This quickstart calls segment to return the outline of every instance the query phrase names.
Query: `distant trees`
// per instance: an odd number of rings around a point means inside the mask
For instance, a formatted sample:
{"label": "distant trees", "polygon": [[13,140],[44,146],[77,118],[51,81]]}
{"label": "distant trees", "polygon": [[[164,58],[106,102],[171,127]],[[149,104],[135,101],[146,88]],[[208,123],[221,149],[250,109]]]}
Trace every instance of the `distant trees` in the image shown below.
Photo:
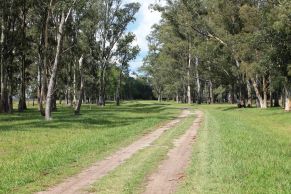
{"label": "distant trees", "polygon": [[161,92],[157,95],[163,95],[164,98],[170,98],[182,102],[194,102],[201,103],[202,101],[210,103],[217,102],[227,102],[236,103],[240,106],[252,106],[252,100],[256,99],[257,106],[261,108],[267,108],[267,106],[279,106],[279,98],[286,111],[290,111],[290,77],[291,51],[290,38],[291,20],[290,16],[291,8],[291,2],[287,0],[277,1],[265,1],[257,0],[253,1],[243,0],[236,1],[228,0],[178,0],[174,1],[170,0],[167,5],[163,7],[157,5],[153,7],[161,12],[163,19],[161,23],[153,28],[153,32],[149,37],[150,52],[145,60],[143,69],[150,77],[154,88],[159,88]]}
{"label": "distant trees", "polygon": [[[79,115],[82,102],[94,102],[104,107],[107,98],[120,100],[123,76],[125,82],[128,78],[128,63],[136,57],[139,51],[138,47],[133,46],[135,35],[126,33],[127,26],[135,20],[135,15],[141,6],[137,3],[130,3],[126,4],[120,0],[70,0],[66,1],[56,0],[15,0],[11,1],[3,1],[0,10],[0,102],[0,112],[13,112],[13,97],[19,98],[18,111],[23,112],[27,107],[26,102],[27,94],[38,99],[39,111],[48,120],[52,119],[52,111],[56,110],[56,102],[65,100],[67,104],[75,108],[75,113]],[[113,95],[110,90],[112,86],[116,88]],[[118,75],[114,73],[118,69]],[[115,80],[119,80],[117,86]]]}

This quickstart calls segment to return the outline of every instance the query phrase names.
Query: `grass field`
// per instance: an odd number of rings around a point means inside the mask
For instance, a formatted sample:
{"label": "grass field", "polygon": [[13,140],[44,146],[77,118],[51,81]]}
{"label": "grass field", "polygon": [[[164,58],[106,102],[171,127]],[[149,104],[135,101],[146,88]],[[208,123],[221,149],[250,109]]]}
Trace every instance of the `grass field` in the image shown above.
{"label": "grass field", "polygon": [[284,194],[291,193],[291,113],[284,113],[282,109],[270,109],[266,110],[252,109],[237,109],[230,106],[220,105],[213,106],[203,106],[199,108],[205,111],[205,123],[199,132],[192,159],[192,163],[188,170],[188,177],[181,186],[178,193],[182,194],[205,193],[261,193],[265,194],[284,193]]}
{"label": "grass field", "polygon": [[[63,178],[76,173],[97,160],[130,143],[144,134],[152,130],[160,123],[172,118],[180,112],[180,108],[187,105],[159,104],[152,102],[128,102],[119,107],[112,105],[102,108],[83,106],[82,116],[75,116],[70,108],[64,107],[54,114],[54,121],[44,123],[43,119],[34,108],[23,114],[0,115],[0,193],[29,193],[40,190],[62,180]],[[193,150],[191,161],[185,180],[180,185],[177,193],[181,194],[210,193],[282,193],[291,194],[291,113],[286,113],[281,109],[238,109],[230,105],[192,106],[204,111],[205,115],[204,124],[199,131]],[[147,176],[156,169],[172,146],[173,139],[179,137],[191,124],[194,117],[190,117],[161,136],[153,145],[135,154],[132,158],[92,186],[91,192],[104,193],[140,193],[143,189]]]}
{"label": "grass field", "polygon": [[53,114],[54,118],[53,122],[44,122],[36,109],[32,109],[22,114],[16,113],[12,115],[0,115],[0,193],[29,193],[40,190],[43,188],[59,181],[66,176],[74,174],[90,164],[119,148],[128,144],[133,141],[138,137],[150,131],[159,123],[172,118],[180,112],[179,108],[173,105],[159,104],[151,102],[134,102],[123,104],[120,108],[110,105],[104,108],[98,108],[94,105],[90,106],[84,106],[82,112],[82,116],[73,116],[73,110],[67,107],[60,108],[59,111]]}

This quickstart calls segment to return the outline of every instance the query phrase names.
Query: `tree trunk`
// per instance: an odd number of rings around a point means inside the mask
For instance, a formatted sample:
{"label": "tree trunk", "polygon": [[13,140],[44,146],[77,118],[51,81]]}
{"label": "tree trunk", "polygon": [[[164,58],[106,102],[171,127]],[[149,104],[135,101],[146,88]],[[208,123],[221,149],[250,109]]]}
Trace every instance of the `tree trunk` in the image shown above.
{"label": "tree trunk", "polygon": [[6,37],[4,32],[5,30],[4,22],[5,22],[4,18],[1,19],[3,19],[1,27],[1,38],[0,42],[1,48],[0,55],[1,53],[0,70],[0,82],[1,88],[0,99],[1,97],[0,104],[0,113],[7,113],[8,111],[8,103],[7,84],[7,71],[6,66],[5,64],[7,60],[7,56],[5,56],[7,51],[5,48]]}
{"label": "tree trunk", "polygon": [[257,98],[257,99],[259,103],[260,108],[267,108],[265,105],[264,101],[261,95],[258,87],[257,82],[254,78],[250,79],[252,80],[252,82]]}
{"label": "tree trunk", "polygon": [[76,108],[75,109],[75,115],[79,115],[80,113],[82,103],[84,94],[84,85],[83,70],[83,61],[84,59],[82,55],[81,58],[79,60],[79,64],[80,80],[80,87],[79,96]]}
{"label": "tree trunk", "polygon": [[283,88],[282,91],[281,100],[281,104],[282,108],[284,108],[285,110],[286,100],[286,88],[285,90],[286,86],[285,86],[284,90]]}
{"label": "tree trunk", "polygon": [[122,78],[122,70],[120,70],[119,78],[118,81],[116,91],[116,105],[119,106],[120,106],[120,93]]}
{"label": "tree trunk", "polygon": [[285,111],[290,112],[291,110],[291,84],[287,84],[285,87]]}
{"label": "tree trunk", "polygon": [[273,92],[271,90],[270,92],[270,107],[274,107],[273,96]]}
{"label": "tree trunk", "polygon": [[213,84],[211,80],[209,83],[209,90],[210,104],[214,104],[214,100],[213,89]]}
{"label": "tree trunk", "polygon": [[276,93],[275,91],[273,96],[274,98],[274,102],[273,106],[275,107],[279,107],[280,105],[279,100],[279,96],[277,90]]}
{"label": "tree trunk", "polygon": [[159,87],[158,92],[158,102],[162,102],[162,91]]}
{"label": "tree trunk", "polygon": [[88,104],[87,96],[85,90],[84,91],[84,95],[83,102],[84,104]]}
{"label": "tree trunk", "polygon": [[261,108],[267,108],[267,91],[268,93],[267,89],[268,91],[267,86],[267,81],[264,75],[263,77],[263,107]]}
{"label": "tree trunk", "polygon": [[76,91],[76,65],[74,62],[73,69],[73,105],[76,109],[77,102]]}
{"label": "tree trunk", "polygon": [[26,7],[26,1],[24,1],[23,4],[22,15],[23,13],[22,24],[22,31],[21,50],[21,82],[20,97],[19,101],[18,110],[20,112],[22,112],[27,109],[26,100],[26,12],[27,14]]}
{"label": "tree trunk", "polygon": [[107,76],[106,75],[107,71],[107,67],[105,65],[105,68],[103,76],[103,85],[102,96],[103,102],[102,106],[105,107],[106,103],[106,98],[107,100],[106,95],[106,85],[108,80],[106,80]]}
{"label": "tree trunk", "polygon": [[42,96],[41,96],[42,80],[42,57],[41,48],[39,48],[39,55],[38,70],[38,79],[37,77],[38,83],[37,97],[38,105],[38,111],[41,111],[41,100]]}
{"label": "tree trunk", "polygon": [[55,92],[52,99],[52,103],[51,112],[53,112],[57,111],[57,96]]}
{"label": "tree trunk", "polygon": [[99,83],[99,91],[98,104],[99,106],[103,106],[104,104],[104,98],[103,91],[104,91],[103,89],[104,85],[104,81],[103,79],[104,75],[104,71],[103,67],[100,68]]}
{"label": "tree trunk", "polygon": [[187,96],[188,104],[191,104],[192,103],[191,90],[191,73],[190,75],[191,69],[192,58],[191,53],[191,41],[189,41],[189,49],[188,53],[189,51],[188,61],[187,76]]}
{"label": "tree trunk", "polygon": [[39,106],[40,112],[42,116],[45,116],[44,103],[44,99],[48,98],[47,97],[48,83],[48,56],[49,38],[49,25],[53,3],[53,0],[51,0],[46,14],[44,27],[43,32],[44,47],[43,60],[42,79],[41,84],[41,91],[40,102]]}
{"label": "tree trunk", "polygon": [[4,35],[4,26],[3,21],[4,23],[4,18],[2,18],[3,20],[1,21],[0,32],[0,113],[4,112],[3,107],[3,84],[4,86],[3,81],[3,76],[4,78],[3,74],[4,72],[3,69],[4,71],[3,62],[3,51]]}
{"label": "tree trunk", "polygon": [[201,88],[200,77],[198,68],[199,64],[199,59],[196,55],[195,69],[196,73],[196,77],[197,91],[197,104],[201,104]]}
{"label": "tree trunk", "polygon": [[55,91],[54,90],[57,73],[58,65],[61,51],[63,35],[63,31],[66,19],[65,13],[63,11],[62,13],[61,20],[59,26],[57,38],[57,45],[54,63],[53,66],[49,83],[48,88],[47,96],[46,101],[45,118],[46,120],[50,120],[52,119],[51,115],[52,99],[53,95]]}
{"label": "tree trunk", "polygon": [[0,96],[1,98],[0,107],[0,111],[1,113],[5,112],[5,92],[6,94],[5,90],[6,86],[4,79],[5,81],[4,68],[4,64],[1,60],[0,67],[0,74],[1,78],[0,76],[1,92]]}
{"label": "tree trunk", "polygon": [[250,80],[247,80],[247,98],[248,96],[247,103],[247,107],[250,107],[248,108],[252,107],[252,93]]}
{"label": "tree trunk", "polygon": [[21,112],[22,112],[27,109],[26,100],[26,86],[25,81],[26,83],[25,74],[25,57],[23,54],[22,58],[22,62],[21,77],[21,82],[20,97],[18,107],[18,111]]}
{"label": "tree trunk", "polygon": [[229,97],[230,104],[235,104],[237,101],[236,96],[235,98],[236,88],[235,84],[234,82],[231,86]]}
{"label": "tree trunk", "polygon": [[12,88],[12,82],[11,78],[12,80],[12,75],[10,75],[10,84],[8,92],[8,113],[13,113],[13,103]]}

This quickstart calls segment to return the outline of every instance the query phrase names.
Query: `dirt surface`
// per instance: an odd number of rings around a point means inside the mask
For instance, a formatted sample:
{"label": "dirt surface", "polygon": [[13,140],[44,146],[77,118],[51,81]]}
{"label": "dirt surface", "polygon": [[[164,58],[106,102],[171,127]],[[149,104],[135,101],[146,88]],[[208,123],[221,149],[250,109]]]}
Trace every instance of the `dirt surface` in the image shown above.
{"label": "dirt surface", "polygon": [[182,119],[186,117],[190,114],[190,110],[183,110],[179,117],[169,122],[163,126],[148,134],[144,136],[127,147],[120,150],[115,153],[109,157],[103,160],[98,162],[89,168],[81,172],[81,173],[66,180],[62,183],[45,191],[40,192],[37,194],[75,194],[86,193],[86,189],[91,185],[125,162],[126,160],[130,158],[136,153],[140,150],[145,148],[149,146],[156,140],[166,131],[171,128],[177,125]]}
{"label": "dirt surface", "polygon": [[156,172],[149,177],[144,194],[166,194],[175,193],[177,185],[184,177],[184,173],[187,166],[191,157],[192,149],[192,145],[197,134],[197,130],[200,126],[202,121],[203,115],[202,111],[196,111],[196,118],[193,124],[187,132],[177,140],[175,142],[175,146],[168,154],[168,158],[164,161],[162,163]]}

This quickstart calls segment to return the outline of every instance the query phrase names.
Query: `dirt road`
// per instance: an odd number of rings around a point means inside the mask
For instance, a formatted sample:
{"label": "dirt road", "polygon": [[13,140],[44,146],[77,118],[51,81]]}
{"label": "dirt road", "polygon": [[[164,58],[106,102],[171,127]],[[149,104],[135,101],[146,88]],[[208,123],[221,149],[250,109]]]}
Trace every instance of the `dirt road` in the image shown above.
{"label": "dirt road", "polygon": [[186,117],[190,114],[190,110],[183,110],[180,116],[161,127],[150,133],[144,136],[140,139],[130,145],[129,146],[118,151],[109,157],[103,160],[98,162],[89,168],[81,172],[81,173],[66,180],[62,183],[51,188],[46,191],[39,192],[38,194],[75,194],[86,193],[86,189],[88,189],[90,185],[94,183],[122,164],[140,150],[145,148],[149,146],[163,134],[167,130],[174,127]]}
{"label": "dirt road", "polygon": [[192,147],[194,140],[196,136],[197,130],[200,126],[202,121],[203,113],[199,111],[196,111],[196,118],[193,124],[189,130],[185,134],[175,141],[175,146],[168,154],[168,158],[164,161],[162,163],[157,171],[148,178],[146,189],[144,194],[166,194],[175,193],[177,185],[182,178],[183,180],[185,170],[188,164],[191,157]]}

